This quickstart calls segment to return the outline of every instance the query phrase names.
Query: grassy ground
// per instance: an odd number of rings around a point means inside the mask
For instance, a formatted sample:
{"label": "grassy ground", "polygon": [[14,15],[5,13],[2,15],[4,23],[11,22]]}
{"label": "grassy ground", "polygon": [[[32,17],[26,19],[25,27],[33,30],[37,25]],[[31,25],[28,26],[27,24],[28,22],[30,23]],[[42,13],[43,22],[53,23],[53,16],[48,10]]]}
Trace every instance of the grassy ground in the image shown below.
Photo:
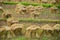
{"label": "grassy ground", "polygon": [[8,4],[12,5],[17,4],[21,4],[26,6],[30,5],[37,6],[42,6],[46,7],[57,6],[60,10],[60,5],[56,4],[43,4],[35,3],[23,2],[3,2],[3,4]]}
{"label": "grassy ground", "polygon": [[29,38],[22,37],[18,37],[14,39],[11,40],[40,40],[36,38],[35,39]]}
{"label": "grassy ground", "polygon": [[25,38],[23,37],[18,37],[16,38],[11,39],[13,40],[25,40]]}
{"label": "grassy ground", "polygon": [[60,20],[56,20],[46,19],[29,19],[31,18],[28,19],[24,18],[26,19],[23,18],[18,20],[21,20],[19,21],[28,22],[60,22]]}
{"label": "grassy ground", "polygon": [[11,39],[12,40],[59,40],[60,38],[58,37],[52,37],[54,38],[51,37],[49,38],[45,36],[41,38],[33,38],[35,39],[31,38],[19,37]]}
{"label": "grassy ground", "polygon": [[[20,18],[19,21],[22,22],[56,22],[60,23],[60,20],[56,20],[46,19],[38,19],[26,18]],[[0,21],[5,20],[6,22],[6,19],[4,19],[0,18]]]}

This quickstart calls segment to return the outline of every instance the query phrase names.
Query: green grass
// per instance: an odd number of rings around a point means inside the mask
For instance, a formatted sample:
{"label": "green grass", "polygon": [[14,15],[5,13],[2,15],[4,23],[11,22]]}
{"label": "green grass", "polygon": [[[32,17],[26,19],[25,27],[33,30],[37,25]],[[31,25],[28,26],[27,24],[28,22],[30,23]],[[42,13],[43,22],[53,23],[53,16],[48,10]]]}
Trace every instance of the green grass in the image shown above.
{"label": "green grass", "polygon": [[[20,18],[19,21],[22,22],[55,22],[60,23],[60,20],[56,20],[46,19],[37,19],[25,18]],[[0,18],[0,21],[5,20],[6,22],[6,19],[4,19]]]}
{"label": "green grass", "polygon": [[5,21],[7,20],[5,19],[0,18],[0,21],[4,20]]}
{"label": "green grass", "polygon": [[0,14],[4,13],[2,12],[4,11],[0,9]]}
{"label": "green grass", "polygon": [[55,5],[52,4],[42,4],[43,7],[51,7]]}
{"label": "green grass", "polygon": [[33,39],[34,38],[28,38],[21,36],[20,37],[12,38],[12,40],[39,40],[37,38]]}
{"label": "green grass", "polygon": [[26,19],[21,18],[23,19],[19,19],[20,21],[25,22],[56,22],[60,23],[60,20],[56,20],[46,19],[29,19],[31,18],[28,19],[24,18]]}
{"label": "green grass", "polygon": [[14,5],[19,3],[16,2],[3,2],[3,4],[7,4]]}
{"label": "green grass", "polygon": [[25,38],[23,37],[15,37],[17,38],[12,38],[12,40],[25,40]]}
{"label": "green grass", "polygon": [[[42,36],[44,37],[41,38],[27,38],[20,36],[21,37],[12,38],[11,40],[57,40],[58,39],[59,40],[58,36],[57,38],[53,37]],[[52,39],[52,38],[53,38],[54,39]]]}
{"label": "green grass", "polygon": [[56,8],[57,6],[60,10],[60,5],[56,5]]}
{"label": "green grass", "polygon": [[57,6],[60,10],[60,5],[48,4],[43,4],[35,3],[23,2],[3,2],[3,4],[11,4],[9,5],[21,4],[26,6],[30,5],[37,6],[41,6],[48,7]]}

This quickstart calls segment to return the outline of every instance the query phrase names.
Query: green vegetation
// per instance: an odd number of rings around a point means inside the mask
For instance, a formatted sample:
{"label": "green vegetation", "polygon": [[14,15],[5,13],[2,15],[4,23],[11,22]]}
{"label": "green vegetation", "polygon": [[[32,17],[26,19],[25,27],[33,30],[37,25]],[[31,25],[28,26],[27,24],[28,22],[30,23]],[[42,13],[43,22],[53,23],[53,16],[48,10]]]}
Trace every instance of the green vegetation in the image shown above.
{"label": "green vegetation", "polygon": [[19,19],[20,21],[25,22],[58,22],[59,24],[60,20],[56,20],[44,19],[29,19],[31,18],[28,19],[24,18],[26,19],[21,18],[23,19]]}
{"label": "green vegetation", "polygon": [[48,37],[45,35],[41,38],[26,38],[22,36],[10,39],[13,40],[59,40],[59,37],[54,38],[56,37]]}
{"label": "green vegetation", "polygon": [[47,7],[58,6],[56,7],[60,8],[60,5],[48,4],[43,4],[35,3],[23,2],[3,2],[3,4],[7,4],[14,5],[20,3],[18,4],[22,4],[26,6],[30,5],[37,6],[42,6]]}
{"label": "green vegetation", "polygon": [[43,7],[51,7],[55,5],[52,4],[42,4]]}
{"label": "green vegetation", "polygon": [[[56,22],[60,23],[60,20],[56,20],[44,19],[36,19],[26,18],[22,19],[24,18],[20,18],[19,21],[22,22]],[[4,19],[0,18],[0,21],[5,20],[7,19]]]}
{"label": "green vegetation", "polygon": [[4,19],[0,18],[0,21],[4,21],[2,20],[6,21],[6,19]]}
{"label": "green vegetation", "polygon": [[56,5],[56,8],[57,6],[60,10],[60,5]]}
{"label": "green vegetation", "polygon": [[38,6],[42,4],[34,3],[30,3],[26,2],[22,2],[20,3],[27,6],[29,5]]}
{"label": "green vegetation", "polygon": [[[31,38],[26,38],[21,36],[19,37],[11,39],[14,40],[41,40],[38,38],[33,38],[35,39]],[[41,39],[44,40],[48,40],[45,38]]]}
{"label": "green vegetation", "polygon": [[3,4],[11,4],[9,5],[19,4],[16,2],[3,2]]}
{"label": "green vegetation", "polygon": [[0,11],[0,14],[2,14],[2,11]]}
{"label": "green vegetation", "polygon": [[25,38],[23,37],[18,37],[16,38],[12,38],[12,40],[25,40]]}
{"label": "green vegetation", "polygon": [[4,13],[2,12],[4,11],[0,9],[0,14]]}

